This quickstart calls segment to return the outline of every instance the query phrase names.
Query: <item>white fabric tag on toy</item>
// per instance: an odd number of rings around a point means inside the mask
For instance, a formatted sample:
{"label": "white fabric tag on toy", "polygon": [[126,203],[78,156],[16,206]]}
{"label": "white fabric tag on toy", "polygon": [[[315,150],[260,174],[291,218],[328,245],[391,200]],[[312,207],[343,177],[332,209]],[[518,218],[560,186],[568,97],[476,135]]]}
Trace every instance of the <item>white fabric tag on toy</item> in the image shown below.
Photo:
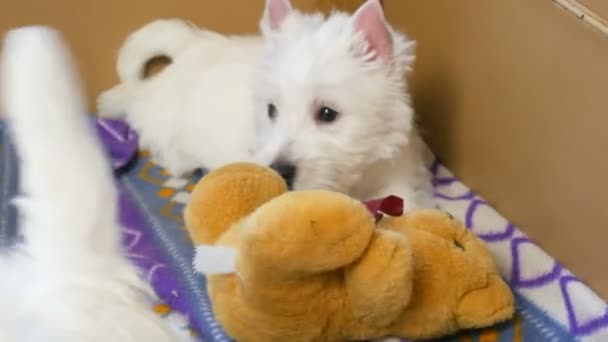
{"label": "white fabric tag on toy", "polygon": [[209,275],[228,274],[235,273],[236,269],[237,248],[208,245],[201,245],[196,248],[196,254],[194,258],[194,266],[195,270],[205,275]]}

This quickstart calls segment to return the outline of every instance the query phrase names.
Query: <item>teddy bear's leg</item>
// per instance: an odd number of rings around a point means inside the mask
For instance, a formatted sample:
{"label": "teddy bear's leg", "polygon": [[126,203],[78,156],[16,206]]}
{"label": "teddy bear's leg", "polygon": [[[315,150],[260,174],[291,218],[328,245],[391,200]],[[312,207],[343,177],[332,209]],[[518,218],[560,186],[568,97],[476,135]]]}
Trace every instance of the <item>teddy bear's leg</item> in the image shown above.
{"label": "teddy bear's leg", "polygon": [[400,217],[392,218],[386,218],[380,222],[379,227],[390,230],[403,232],[407,234],[408,231],[415,230],[424,231],[440,237],[457,248],[462,250],[475,259],[477,264],[482,265],[487,269],[491,269],[495,267],[493,258],[486,244],[480,239],[470,230],[465,227],[463,223],[453,217],[448,213],[432,209],[423,209]]}
{"label": "teddy bear's leg", "polygon": [[239,251],[239,261],[249,265],[246,269],[256,268],[260,272],[272,272],[274,277],[291,278],[333,270],[352,263],[362,255],[368,245],[374,230],[374,220],[363,204],[345,195],[328,191],[317,190],[290,192],[278,197],[262,206],[240,224],[243,234]]}
{"label": "teddy bear's leg", "polygon": [[492,325],[506,320],[512,317],[514,313],[514,298],[511,291],[507,285],[496,273],[489,277],[487,286],[470,292],[463,297],[458,305],[456,313],[456,319],[461,329],[465,329],[478,328]]}
{"label": "teddy bear's leg", "polygon": [[359,324],[363,323],[375,327],[386,327],[393,323],[409,302],[412,292],[414,263],[411,249],[405,235],[395,232],[383,230],[377,230],[364,254],[354,263],[347,267],[345,274],[345,284],[349,309],[355,317],[353,324]]}

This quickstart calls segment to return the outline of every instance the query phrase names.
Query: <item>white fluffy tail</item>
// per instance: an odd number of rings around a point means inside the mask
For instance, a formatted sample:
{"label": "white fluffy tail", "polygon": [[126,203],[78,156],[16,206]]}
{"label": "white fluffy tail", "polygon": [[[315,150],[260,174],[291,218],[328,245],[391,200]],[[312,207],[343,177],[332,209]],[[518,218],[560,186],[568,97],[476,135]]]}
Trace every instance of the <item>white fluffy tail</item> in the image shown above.
{"label": "white fluffy tail", "polygon": [[145,68],[148,62],[155,57],[167,57],[172,60],[184,49],[192,44],[199,36],[200,31],[194,25],[178,19],[160,19],[148,23],[128,36],[120,50],[117,61],[117,72],[121,83],[100,94],[97,100],[97,110],[100,117],[113,118],[121,118],[129,102],[135,95],[144,76]]}
{"label": "white fluffy tail", "polygon": [[21,188],[25,197],[19,201],[21,209],[27,211],[27,221],[22,224],[28,248],[34,257],[57,264],[73,266],[81,255],[90,255],[92,247],[101,255],[117,255],[120,247],[120,234],[116,224],[116,210],[117,196],[113,181],[109,162],[95,134],[91,123],[85,116],[86,109],[81,92],[80,84],[71,56],[58,33],[47,27],[27,27],[8,32],[4,46],[4,58],[0,74],[2,78],[3,101],[21,161]]}
{"label": "white fluffy tail", "polygon": [[138,81],[142,79],[146,64],[153,58],[163,56],[170,58],[174,58],[180,51],[191,44],[198,36],[199,30],[191,24],[178,19],[159,19],[151,22],[145,25],[130,35],[126,40],[120,50],[117,62],[117,73],[122,83]]}

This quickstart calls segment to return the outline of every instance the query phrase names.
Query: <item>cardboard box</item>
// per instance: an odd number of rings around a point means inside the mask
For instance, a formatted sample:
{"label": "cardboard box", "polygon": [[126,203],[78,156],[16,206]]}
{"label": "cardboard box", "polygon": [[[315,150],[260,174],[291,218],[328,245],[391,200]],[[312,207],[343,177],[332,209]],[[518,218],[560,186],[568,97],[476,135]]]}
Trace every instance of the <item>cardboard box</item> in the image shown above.
{"label": "cardboard box", "polygon": [[[608,298],[608,274],[605,270],[605,251],[608,247],[608,209],[604,208],[608,188],[608,40],[598,29],[586,24],[579,13],[575,15],[556,4],[582,5],[592,18],[608,17],[608,8],[602,0],[555,0],[463,1],[445,0],[421,1],[384,0],[388,20],[418,41],[418,59],[411,79],[415,104],[428,140],[434,150],[455,173],[543,247],[606,298]],[[256,31],[264,0],[233,0],[229,1],[189,0],[161,1],[157,0],[105,1],[59,0],[52,1],[23,0],[0,7],[0,32],[18,25],[39,24],[52,25],[63,31],[74,48],[92,102],[99,91],[112,85],[116,79],[114,68],[116,51],[127,34],[150,20],[161,17],[179,17],[192,20],[196,24],[227,33],[248,33]],[[303,9],[339,7],[351,10],[363,1],[356,0],[300,0],[293,3]]]}
{"label": "cardboard box", "polygon": [[388,19],[418,41],[418,58],[413,77],[414,100],[432,148],[458,176],[525,232],[543,248],[587,283],[604,298],[608,298],[608,273],[605,266],[608,237],[608,211],[605,207],[608,188],[608,141],[608,40],[605,35],[553,1],[523,0],[499,1],[450,0],[414,1],[386,0],[385,5]]}

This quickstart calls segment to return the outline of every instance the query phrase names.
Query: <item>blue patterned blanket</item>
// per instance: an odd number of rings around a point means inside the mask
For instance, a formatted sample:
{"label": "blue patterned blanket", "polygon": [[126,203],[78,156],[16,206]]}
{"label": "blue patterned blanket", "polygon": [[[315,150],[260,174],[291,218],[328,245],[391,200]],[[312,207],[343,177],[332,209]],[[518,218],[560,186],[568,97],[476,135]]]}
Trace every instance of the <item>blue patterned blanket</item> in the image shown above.
{"label": "blue patterned blanket", "polygon": [[[154,308],[170,320],[173,313],[185,316],[190,325],[182,328],[192,330],[200,341],[219,342],[230,341],[214,318],[206,291],[205,279],[192,270],[193,246],[184,228],[181,213],[195,183],[203,176],[203,172],[196,171],[185,177],[175,178],[153,163],[145,152],[137,151],[137,135],[120,122],[97,120],[98,133],[111,154],[120,190],[120,218],[124,226],[124,246],[130,258],[142,271],[164,302]],[[511,322],[478,331],[468,331],[441,341],[608,341],[608,307],[604,301],[493,209],[481,198],[460,182],[438,161],[432,167],[436,196],[442,208],[463,220],[469,228],[486,241],[495,255],[504,278],[510,283],[516,294],[517,302],[517,315]],[[16,192],[18,162],[4,126],[0,122],[0,246],[10,245],[17,238],[15,210],[8,204],[10,199]]]}

